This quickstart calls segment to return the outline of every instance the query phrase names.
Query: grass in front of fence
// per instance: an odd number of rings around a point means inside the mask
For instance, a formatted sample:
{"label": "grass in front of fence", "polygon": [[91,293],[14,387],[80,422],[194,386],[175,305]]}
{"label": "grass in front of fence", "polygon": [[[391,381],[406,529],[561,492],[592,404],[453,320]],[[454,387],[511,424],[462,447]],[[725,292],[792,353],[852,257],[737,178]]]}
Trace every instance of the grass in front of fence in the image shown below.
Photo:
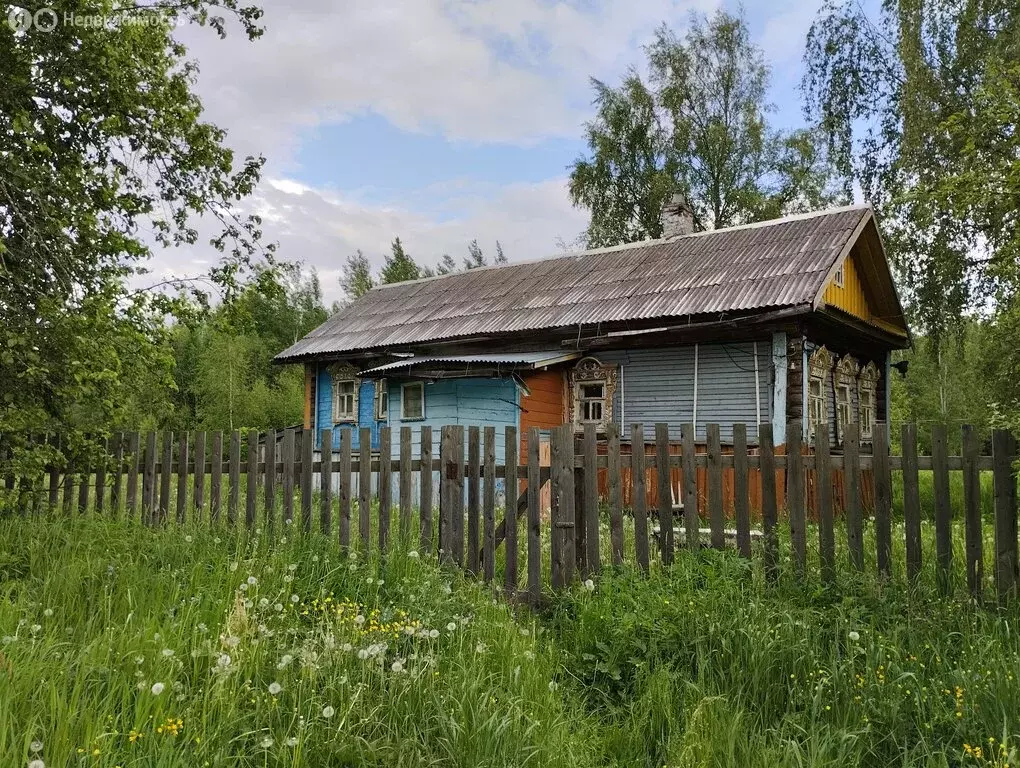
{"label": "grass in front of fence", "polygon": [[271,545],[263,534],[195,526],[155,528],[87,518],[0,521],[0,680],[0,754],[13,756],[11,765],[158,766],[480,765],[649,766],[1001,766],[1014,764],[1020,719],[1020,649],[1015,610],[1002,614],[937,597],[932,569],[910,589],[899,576],[887,584],[841,571],[837,589],[822,589],[816,575],[796,581],[786,569],[778,587],[765,587],[759,561],[743,561],[731,552],[678,553],[673,568],[654,563],[649,574],[607,568],[591,589],[579,583],[557,596],[538,614],[508,608],[497,594],[399,543],[383,564],[374,553],[349,560],[330,539],[283,530]]}

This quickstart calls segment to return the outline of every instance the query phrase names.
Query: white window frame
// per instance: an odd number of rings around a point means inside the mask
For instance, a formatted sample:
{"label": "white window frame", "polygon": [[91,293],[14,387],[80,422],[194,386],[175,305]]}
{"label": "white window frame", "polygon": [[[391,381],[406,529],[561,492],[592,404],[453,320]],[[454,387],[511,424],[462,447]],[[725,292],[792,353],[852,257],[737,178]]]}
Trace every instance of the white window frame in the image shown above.
{"label": "white window frame", "polygon": [[[401,385],[401,412],[400,416],[402,421],[420,421],[426,419],[426,407],[424,382],[406,382]],[[406,392],[412,388],[419,388],[421,393],[421,411],[420,415],[407,415],[406,407],[407,401]]]}
{"label": "white window frame", "polygon": [[386,379],[380,379],[375,382],[375,405],[374,403],[375,419],[384,423],[389,421],[389,394],[388,383]]}
{"label": "white window frame", "polygon": [[[338,377],[332,381],[333,419],[334,423],[356,423],[358,419],[358,382],[356,378],[346,377]],[[344,394],[344,397],[349,397],[351,406],[350,412],[341,409],[340,396],[341,398],[340,385],[351,385],[351,392]]]}
{"label": "white window frame", "polygon": [[[805,394],[808,408],[808,438],[813,441],[816,427],[820,423],[829,424],[827,388],[830,380],[832,356],[824,345],[812,353],[809,359],[809,367],[808,390]],[[812,394],[812,384],[818,383],[819,396]]]}
{"label": "white window frame", "polygon": [[[878,383],[880,379],[880,372],[874,362],[870,362],[862,368],[858,380],[859,423],[862,440],[871,440],[873,436],[873,428],[877,420],[877,401]],[[867,411],[864,403],[866,396],[869,401]]]}
{"label": "white window frame", "polygon": [[860,367],[856,359],[848,355],[844,355],[836,365],[835,399],[837,426],[837,438],[840,443],[843,443],[846,425],[855,421],[859,421],[858,414],[854,407],[853,398],[854,389],[857,382],[857,375]]}
{"label": "white window frame", "polygon": [[833,284],[840,288],[845,288],[845,261],[836,270],[833,277]]}
{"label": "white window frame", "polygon": [[[594,380],[579,381],[575,383],[574,394],[575,411],[574,416],[575,425],[583,426],[588,423],[592,423],[600,425],[607,422],[607,403],[608,383],[607,379],[592,379]],[[598,404],[600,413],[599,418],[583,418],[584,406],[588,403]],[[584,396],[585,387],[600,386],[602,390],[601,397],[593,398]]]}

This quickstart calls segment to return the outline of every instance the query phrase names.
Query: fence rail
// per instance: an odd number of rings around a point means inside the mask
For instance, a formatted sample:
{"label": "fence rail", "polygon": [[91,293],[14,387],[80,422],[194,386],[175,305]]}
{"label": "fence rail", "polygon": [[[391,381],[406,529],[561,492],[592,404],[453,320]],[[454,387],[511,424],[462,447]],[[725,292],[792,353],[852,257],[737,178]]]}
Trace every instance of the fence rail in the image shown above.
{"label": "fence rail", "polygon": [[[999,602],[1015,597],[1020,579],[1018,572],[1016,439],[1005,430],[992,433],[990,455],[983,455],[975,429],[963,426],[961,456],[948,456],[948,430],[939,424],[932,429],[932,456],[918,456],[916,425],[902,425],[901,456],[890,456],[888,425],[876,424],[869,447],[861,445],[855,425],[848,425],[839,453],[832,452],[827,427],[819,426],[812,440],[802,444],[802,424],[788,425],[786,449],[776,452],[770,424],[758,425],[759,445],[749,449],[745,424],[734,425],[732,445],[723,453],[718,425],[708,425],[706,446],[695,446],[693,425],[682,425],[679,437],[657,423],[654,444],[646,444],[642,424],[631,425],[630,453],[622,451],[618,428],[565,425],[542,434],[532,427],[520,442],[515,427],[506,428],[500,457],[494,427],[443,426],[434,445],[431,427],[380,429],[379,450],[363,458],[353,447],[352,431],[342,430],[338,446],[331,431],[322,430],[319,450],[310,430],[114,434],[92,459],[48,467],[31,477],[6,476],[5,487],[20,511],[71,514],[74,509],[115,516],[128,515],[150,525],[193,519],[249,528],[298,522],[305,533],[316,527],[345,546],[390,548],[394,513],[400,536],[489,582],[497,578],[500,559],[505,590],[539,599],[545,580],[555,589],[598,574],[605,562],[616,566],[630,559],[646,571],[654,557],[669,565],[679,547],[726,547],[731,538],[741,557],[761,557],[767,578],[775,581],[786,546],[797,577],[809,575],[808,537],[817,538],[818,573],[825,584],[835,582],[840,546],[853,570],[875,567],[883,578],[893,574],[893,472],[901,474],[903,560],[907,579],[918,579],[923,562],[922,518],[934,521],[934,567],[940,589],[951,592],[954,561],[962,556],[969,593],[980,600],[984,592],[984,501],[990,501],[994,551],[989,553]],[[963,552],[954,553],[950,476],[962,473]],[[922,510],[919,472],[932,472],[932,508]],[[990,499],[982,499],[982,473],[991,474]],[[724,505],[723,478],[733,487],[732,501]],[[750,506],[752,483],[760,489],[757,509]],[[549,441],[548,461],[540,461],[540,442]],[[370,432],[359,432],[360,445],[372,445]],[[546,487],[550,506],[541,504]]]}

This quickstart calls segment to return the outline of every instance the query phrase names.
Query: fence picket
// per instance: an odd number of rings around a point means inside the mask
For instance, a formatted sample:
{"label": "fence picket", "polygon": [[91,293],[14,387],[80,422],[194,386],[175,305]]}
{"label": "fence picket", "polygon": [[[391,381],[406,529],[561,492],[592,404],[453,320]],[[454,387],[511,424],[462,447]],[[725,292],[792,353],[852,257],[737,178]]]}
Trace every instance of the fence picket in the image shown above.
{"label": "fence picket", "polygon": [[905,536],[906,570],[909,579],[916,580],[920,572],[922,563],[921,534],[917,442],[917,433],[915,424],[904,423],[901,430],[902,474]]}
{"label": "fence picket", "polygon": [[879,421],[873,427],[872,433],[873,447],[873,462],[875,505],[876,557],[879,574],[885,577],[891,576],[891,476],[889,448],[888,425]]}
{"label": "fence picket", "polygon": [[145,524],[152,525],[156,516],[157,493],[156,489],[157,439],[156,431],[149,431],[146,440],[146,445],[144,461],[143,492],[143,502],[142,517]]}
{"label": "fence picket", "polygon": [[176,508],[176,520],[178,524],[184,524],[186,519],[187,490],[189,479],[189,435],[188,431],[182,431],[179,436],[178,455],[178,474]]}
{"label": "fence picket", "polygon": [[995,577],[998,600],[1002,604],[1015,597],[1018,575],[1017,537],[1018,533],[1017,484],[1017,474],[1014,465],[1017,446],[1015,437],[1007,430],[994,430],[992,436],[994,505],[995,513]]}
{"label": "fence picket", "polygon": [[481,459],[480,454],[480,435],[478,426],[469,426],[468,431],[468,481],[467,560],[466,567],[469,574],[476,575],[479,571],[478,553],[480,545],[479,533],[480,511],[480,480],[479,476]]}
{"label": "fence picket", "polygon": [[806,542],[805,477],[803,464],[802,445],[803,428],[801,422],[793,421],[787,425],[787,469],[786,473],[787,491],[786,495],[788,508],[792,556],[797,575],[802,575],[806,566]]}
{"label": "fence picket", "polygon": [[745,558],[751,558],[750,519],[750,514],[748,492],[748,460],[746,424],[733,424],[734,475],[734,513],[736,528],[736,541],[738,552]]}
{"label": "fence picket", "polygon": [[[612,559],[613,565],[620,565],[623,561],[624,536],[623,529],[623,506],[621,484],[621,454],[619,428],[613,421],[606,424],[608,480],[609,493]],[[596,532],[598,523],[597,516],[598,506],[596,502],[594,509]],[[598,545],[596,533],[596,550]]]}
{"label": "fence picket", "polygon": [[528,591],[533,605],[537,605],[541,595],[541,503],[540,488],[541,484],[540,459],[540,433],[538,427],[530,427],[527,436],[527,499],[528,503],[527,522],[527,545]]}
{"label": "fence picket", "polygon": [[170,430],[165,430],[162,437],[162,451],[159,469],[159,489],[158,524],[164,524],[168,520],[170,508],[171,486],[173,475],[172,471],[174,448],[174,433]]}
{"label": "fence picket", "polygon": [[659,544],[662,561],[665,566],[673,562],[674,546],[673,516],[668,425],[664,423],[657,423],[655,427],[656,445],[656,467],[659,525]]}
{"label": "fence picket", "polygon": [[453,538],[453,502],[455,471],[454,433],[451,425],[441,427],[440,458],[441,462],[440,485],[440,504],[439,543],[441,560],[445,562],[452,562],[454,545]]}
{"label": "fence picket", "polygon": [[[48,472],[48,505],[50,514],[56,514],[59,506],[59,498],[60,482],[59,467],[55,461],[50,466]],[[49,439],[51,444],[55,442],[59,451],[59,435],[52,435]]]}
{"label": "fence picket", "polygon": [[832,494],[829,429],[828,423],[817,425],[815,435],[815,458],[816,496],[818,512],[819,534],[819,552],[822,582],[830,585],[835,582],[835,545]]}
{"label": "fence picket", "polygon": [[968,587],[971,595],[980,602],[983,592],[984,579],[983,564],[983,539],[980,494],[981,489],[978,462],[980,449],[977,432],[972,425],[962,425],[962,446],[963,480],[967,579]]}
{"label": "fence picket", "polygon": [[844,427],[844,483],[846,503],[847,537],[850,565],[860,573],[864,567],[862,510],[860,493],[859,428],[858,422],[851,422]]}
{"label": "fence picket", "polygon": [[433,459],[432,430],[431,426],[426,425],[421,427],[420,440],[420,504],[419,508],[420,528],[420,544],[423,551],[428,552],[432,551],[433,541]]}
{"label": "fence picket", "polygon": [[314,431],[308,427],[301,430],[301,446],[300,453],[301,469],[300,474],[301,506],[301,521],[302,531],[307,534],[312,532],[313,502],[313,470],[314,448]]}
{"label": "fence picket", "polygon": [[95,495],[94,510],[99,516],[105,512],[106,473],[112,446],[110,439],[103,441],[103,452],[96,462],[95,483]]}
{"label": "fence picket", "polygon": [[725,538],[724,529],[725,523],[722,493],[722,477],[720,431],[720,425],[716,423],[706,424],[708,452],[708,498],[711,538],[711,546],[716,549],[722,549],[725,545]]}
{"label": "fence picket", "polygon": [[495,427],[486,426],[483,433],[484,453],[483,465],[484,475],[483,502],[483,572],[485,583],[492,582],[495,572]]}
{"label": "fence picket", "polygon": [[113,472],[110,494],[110,516],[118,520],[122,512],[123,498],[122,488],[124,471],[125,433],[121,431],[112,436],[112,450]]}
{"label": "fence picket", "polygon": [[351,521],[353,477],[352,472],[353,456],[353,432],[349,428],[340,432],[339,500],[339,539],[341,547],[348,549],[351,544]]}
{"label": "fence picket", "polygon": [[282,478],[283,510],[282,515],[285,528],[293,524],[295,479],[295,430],[290,428],[284,430],[282,452]]}
{"label": "fence picket", "polygon": [[229,482],[227,520],[228,525],[232,527],[236,525],[238,518],[240,491],[240,473],[241,435],[239,430],[232,430],[230,435],[229,456]]}
{"label": "fence picket", "polygon": [[264,455],[264,474],[263,481],[264,505],[266,520],[266,529],[268,534],[272,534],[275,525],[277,462],[276,450],[277,444],[277,433],[275,429],[268,429],[265,436]]}
{"label": "fence picket", "polygon": [[634,519],[635,547],[636,558],[639,566],[646,573],[649,569],[649,544],[646,479],[644,430],[643,423],[632,424],[631,431],[631,444],[632,448],[631,461],[632,496],[631,506]]}
{"label": "fence picket", "polygon": [[[518,453],[520,449],[516,427],[508,426],[505,430],[505,476],[504,549],[505,553],[504,586],[505,593],[511,597],[515,596],[518,588],[518,551],[517,498],[520,484],[518,480]],[[493,541],[493,558],[495,558],[495,540]]]}
{"label": "fence picket", "polygon": [[140,435],[138,431],[129,432],[128,443],[127,470],[126,503],[126,509],[125,514],[128,519],[133,519],[139,512],[137,499],[140,462]]}
{"label": "fence picket", "polygon": [[221,430],[213,431],[210,455],[211,466],[210,477],[210,521],[214,524],[218,524],[220,519],[222,503],[223,452],[223,434]]}
{"label": "fence picket", "polygon": [[454,441],[453,447],[455,472],[452,505],[453,554],[457,566],[464,567],[464,544],[465,532],[464,528],[465,518],[464,499],[465,439],[465,431],[463,426],[457,425],[453,427]]}
{"label": "fence picket", "polygon": [[75,473],[73,461],[68,461],[65,466],[64,470],[63,485],[62,510],[65,516],[70,516],[72,512],[74,498],[75,484]]}
{"label": "fence picket", "polygon": [[766,579],[773,584],[778,578],[778,567],[779,555],[777,523],[778,513],[776,473],[774,455],[774,441],[771,423],[763,423],[758,426],[762,499],[762,519],[764,539],[763,544],[763,560]]}
{"label": "fence picket", "polygon": [[254,528],[257,518],[256,507],[257,503],[259,452],[259,443],[260,435],[258,430],[249,430],[247,438],[247,453],[245,515],[245,523],[247,530]]}
{"label": "fence picket", "polygon": [[206,434],[203,430],[195,433],[194,448],[194,463],[193,504],[196,521],[201,521],[204,513],[205,487],[206,441]]}
{"label": "fence picket", "polygon": [[948,594],[951,588],[952,539],[949,472],[948,467],[948,439],[946,424],[935,424],[932,429],[932,457],[936,543],[937,583],[942,594]]}
{"label": "fence picket", "polygon": [[552,521],[551,571],[552,585],[554,589],[561,588],[572,581],[574,562],[573,537],[575,518],[573,511],[573,439],[572,428],[569,425],[552,429],[550,457]]}
{"label": "fence picket", "polygon": [[91,477],[91,470],[90,468],[91,462],[86,461],[84,471],[80,473],[78,488],[78,494],[77,507],[79,514],[85,514],[88,506]]}
{"label": "fence picket", "polygon": [[411,428],[403,425],[400,430],[399,489],[399,529],[402,540],[406,542],[410,531],[411,515],[412,449],[412,437]]}
{"label": "fence picket", "polygon": [[[583,511],[586,554],[585,560],[586,568],[585,575],[598,574],[601,569],[597,453],[597,440],[596,425],[592,423],[584,424],[583,445]],[[617,531],[617,518],[614,507],[611,517],[611,537],[612,557],[614,565],[618,564],[617,557],[622,561],[623,536],[621,513],[619,521],[619,531]],[[612,489],[614,468],[609,466],[609,484]],[[615,470],[620,469],[618,460]],[[611,498],[615,495],[611,489],[610,494]]]}
{"label": "fence picket", "polygon": [[362,427],[359,431],[358,457],[359,469],[359,534],[362,548],[364,552],[368,552],[370,546],[371,484],[372,475],[371,466],[371,429]]}
{"label": "fence picket", "polygon": [[323,429],[320,433],[321,457],[320,480],[320,526],[323,534],[327,537],[331,536],[332,526],[332,509],[333,467],[332,460],[333,456],[332,435],[332,429]]}
{"label": "fence picket", "polygon": [[695,425],[691,423],[683,423],[681,427],[683,491],[682,500],[684,511],[686,542],[686,547],[693,551],[700,547],[700,516],[698,510],[697,474],[696,465],[696,436]]}
{"label": "fence picket", "polygon": [[377,478],[378,486],[377,498],[379,511],[378,519],[379,547],[380,553],[385,553],[388,549],[390,541],[390,532],[392,512],[392,501],[391,497],[392,481],[392,433],[390,427],[381,427],[379,437],[379,470]]}

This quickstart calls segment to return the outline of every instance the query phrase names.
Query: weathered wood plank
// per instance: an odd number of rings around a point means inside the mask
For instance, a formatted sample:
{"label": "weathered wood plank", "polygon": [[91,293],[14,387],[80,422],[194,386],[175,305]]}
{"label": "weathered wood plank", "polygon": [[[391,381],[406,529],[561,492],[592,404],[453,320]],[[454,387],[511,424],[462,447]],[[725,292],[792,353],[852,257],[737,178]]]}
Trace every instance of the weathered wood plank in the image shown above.
{"label": "weathered wood plank", "polygon": [[763,547],[763,560],[766,579],[772,584],[779,579],[779,549],[777,523],[778,519],[777,488],[772,423],[761,423],[758,428],[762,498],[762,520],[764,536]]}
{"label": "weathered wood plank", "polygon": [[441,428],[440,449],[441,472],[440,477],[440,505],[439,542],[441,559],[445,562],[452,562],[454,545],[453,504],[454,484],[456,469],[456,461],[454,447],[454,426],[446,425]]}
{"label": "weathered wood plank", "polygon": [[359,534],[363,551],[368,552],[370,546],[371,536],[370,522],[371,514],[371,481],[372,477],[371,458],[371,428],[364,427],[359,430],[359,448],[358,452],[359,474]]}
{"label": "weathered wood plank", "polygon": [[[607,448],[607,468],[609,492],[612,560],[615,567],[623,564],[624,550],[623,513],[621,457],[619,426],[614,422],[609,422],[606,426]],[[594,548],[598,550],[599,542],[597,511],[598,513],[597,499],[594,508]],[[597,468],[591,474],[597,478]]]}
{"label": "weathered wood plank", "polygon": [[551,567],[552,585],[554,589],[559,589],[570,583],[573,577],[574,565],[573,535],[575,526],[573,482],[573,431],[571,425],[552,429],[550,454],[551,472],[552,539],[551,556]]}
{"label": "weathered wood plank", "polygon": [[658,422],[655,426],[656,444],[656,466],[659,526],[660,531],[659,542],[663,565],[672,564],[675,546],[673,526],[672,491],[671,485],[668,424]]}
{"label": "weathered wood plank", "polygon": [[[53,462],[48,469],[48,499],[49,513],[54,516],[59,509],[60,477],[59,468],[56,462]],[[50,435],[50,442],[55,443],[59,451],[59,435]]]}
{"label": "weathered wood plank", "polygon": [[983,556],[983,537],[980,492],[980,474],[978,468],[978,460],[980,448],[977,432],[972,425],[963,425],[962,429],[963,479],[967,580],[969,591],[973,598],[980,601],[983,595],[984,585]]}
{"label": "weathered wood plank", "polygon": [[323,429],[320,433],[321,459],[320,476],[320,526],[323,534],[328,537],[332,534],[333,477],[333,448],[332,441],[333,435],[331,429]]}
{"label": "weathered wood plank", "polygon": [[283,465],[282,470],[283,520],[285,528],[293,524],[295,485],[295,429],[285,429],[283,438],[282,453]]}
{"label": "weathered wood plank", "polygon": [[248,430],[247,437],[246,497],[245,502],[245,524],[247,529],[253,529],[257,521],[257,497],[259,481],[259,446],[260,434],[258,430]]}
{"label": "weathered wood plank", "polygon": [[906,569],[908,579],[915,580],[919,576],[922,564],[921,539],[921,515],[919,495],[919,478],[917,456],[917,433],[916,424],[904,423],[901,430],[902,470],[905,539]]}
{"label": "weathered wood plank", "polygon": [[229,455],[229,480],[227,522],[230,527],[236,526],[238,520],[240,493],[240,471],[241,435],[239,430],[232,430],[230,434]]}
{"label": "weathered wood plank", "polygon": [[[505,511],[504,516],[505,550],[504,589],[508,596],[515,596],[518,588],[518,530],[515,507],[519,488],[518,476],[518,453],[519,449],[517,427],[509,426],[505,428]],[[497,545],[494,537],[493,548],[494,558]]]}
{"label": "weathered wood plank", "polygon": [[159,490],[158,521],[161,525],[166,522],[169,516],[173,473],[172,469],[174,449],[174,433],[170,430],[163,431],[162,452],[159,470],[160,485]]}
{"label": "weathered wood plank", "polygon": [[873,427],[873,462],[875,506],[875,524],[878,572],[884,577],[891,576],[891,473],[889,459],[889,441],[888,424],[879,421]]}
{"label": "weathered wood plank", "polygon": [[382,427],[379,431],[379,443],[380,469],[377,476],[378,486],[377,492],[379,512],[378,539],[380,553],[387,553],[390,543],[390,531],[392,504],[392,464],[390,460],[392,456],[392,433],[390,427]]}
{"label": "weathered wood plank", "polygon": [[85,514],[88,508],[91,477],[91,462],[86,457],[84,469],[79,473],[78,482],[78,492],[77,509],[79,514]]}
{"label": "weathered wood plank", "polygon": [[126,493],[126,509],[125,514],[128,519],[134,519],[139,513],[138,497],[139,473],[141,457],[141,443],[139,431],[131,431],[128,436],[127,476]]}
{"label": "weathered wood plank", "polygon": [[312,530],[313,508],[313,482],[314,432],[310,427],[301,431],[301,470],[300,474],[301,496],[301,526],[304,533],[309,534]]}
{"label": "weathered wood plank", "polygon": [[[106,478],[106,472],[112,447],[109,439],[103,441],[104,448],[101,456],[98,457],[96,463],[95,479],[94,508],[96,514],[101,515],[105,512]],[[22,483],[26,482],[23,478]]]}
{"label": "weathered wood plank", "polygon": [[220,519],[222,503],[223,452],[223,433],[220,429],[212,432],[210,484],[210,522],[217,525]]}
{"label": "weathered wood plank", "polygon": [[[597,454],[597,439],[596,424],[589,423],[584,425],[583,444],[583,512],[585,531],[586,559],[586,574],[598,574],[601,569],[600,546],[599,508]],[[614,565],[623,561],[623,541],[622,508],[618,520],[614,503],[611,515],[611,535],[612,557]],[[610,461],[609,484],[612,490],[614,469],[619,473],[619,462]],[[617,437],[617,457],[620,442]],[[616,482],[618,494],[619,479]],[[615,495],[611,489],[610,496]]]}
{"label": "weathered wood plank", "polygon": [[125,432],[121,431],[112,436],[112,450],[113,472],[110,496],[110,514],[115,519],[119,519],[123,511],[123,490],[125,447]]}
{"label": "weathered wood plank", "polygon": [[420,540],[421,549],[425,552],[431,552],[433,545],[433,471],[432,467],[433,457],[432,430],[431,426],[425,425],[421,427],[420,440],[420,504],[419,508]]}
{"label": "weathered wood plank", "polygon": [[351,545],[351,526],[353,475],[352,477],[353,433],[350,429],[340,431],[339,497],[339,540],[341,547],[348,549]]}
{"label": "weathered wood plank", "polygon": [[202,521],[204,514],[205,492],[206,437],[205,431],[199,431],[195,434],[194,447],[194,473],[193,492],[192,496],[195,520]]}
{"label": "weathered wood plank", "polygon": [[177,523],[183,525],[186,521],[187,500],[189,480],[188,470],[189,452],[189,431],[182,431],[178,437],[177,482],[176,515]]}
{"label": "weathered wood plank", "polygon": [[691,550],[697,550],[700,546],[700,517],[698,511],[697,475],[696,466],[696,438],[695,425],[691,423],[683,423],[681,427],[682,453],[683,499],[686,540],[686,547]]}
{"label": "weathered wood plank", "polygon": [[645,446],[643,429],[643,423],[632,424],[631,431],[631,443],[632,447],[631,464],[632,490],[632,510],[634,518],[635,542],[635,551],[638,564],[643,571],[648,572],[650,563],[645,458]]}
{"label": "weathered wood plank", "polygon": [[275,525],[276,511],[276,494],[277,460],[276,450],[277,438],[277,433],[275,429],[269,429],[266,433],[264,451],[264,475],[263,479],[264,505],[266,520],[266,529],[268,534],[272,534]]}
{"label": "weathered wood plank", "polygon": [[793,561],[797,575],[803,575],[806,565],[806,540],[805,477],[803,464],[802,445],[803,428],[801,422],[795,420],[787,426],[787,470],[786,474],[787,488],[787,500]]}
{"label": "weathered wood plank", "polygon": [[157,459],[157,435],[155,431],[150,431],[147,436],[144,461],[143,488],[143,500],[142,519],[147,525],[152,525],[157,516],[156,507],[158,498],[157,491],[157,477],[156,473]]}
{"label": "weathered wood plank", "polygon": [[462,568],[464,564],[465,514],[464,506],[465,434],[464,426],[455,425],[453,429],[454,440],[453,451],[455,465],[452,504],[453,553],[456,564]]}
{"label": "weathered wood plank", "polygon": [[997,594],[1000,605],[1016,598],[1018,574],[1018,539],[1017,476],[1015,466],[1017,444],[1014,436],[1006,430],[994,430],[992,436],[993,466],[993,485],[995,520],[995,577]]}
{"label": "weathered wood plank", "polygon": [[407,543],[410,532],[412,505],[412,435],[411,428],[403,425],[400,430],[400,449],[399,484],[398,488],[399,498],[399,530],[402,541]]}
{"label": "weathered wood plank", "polygon": [[75,470],[73,462],[68,460],[64,468],[62,506],[62,511],[65,516],[70,516],[74,507],[75,477]]}
{"label": "weathered wood plank", "polygon": [[467,559],[466,568],[469,573],[475,575],[479,572],[478,556],[480,544],[479,532],[480,512],[480,501],[479,476],[481,459],[480,454],[480,434],[478,426],[469,426],[468,431],[468,481]]}
{"label": "weathered wood plank", "polygon": [[496,489],[495,464],[495,428],[491,426],[485,426],[483,434],[484,451],[483,466],[484,477],[483,500],[483,573],[485,582],[489,583],[493,580],[495,573],[495,493]]}
{"label": "weathered wood plank", "polygon": [[863,525],[860,485],[860,475],[859,426],[856,421],[846,425],[844,429],[844,483],[846,503],[847,539],[851,567],[860,572],[864,570]]}
{"label": "weathered wood plank", "polygon": [[708,453],[708,501],[711,537],[711,546],[716,549],[722,549],[725,545],[725,523],[722,493],[722,471],[721,458],[720,427],[719,423],[711,423],[706,425],[706,430]]}
{"label": "weathered wood plank", "polygon": [[829,427],[827,423],[816,426],[814,447],[817,460],[816,471],[816,495],[819,532],[819,553],[822,581],[826,584],[834,584],[836,577],[835,545],[830,455]]}
{"label": "weathered wood plank", "polygon": [[932,427],[932,456],[936,546],[936,580],[942,593],[947,594],[951,591],[952,559],[952,545],[950,487],[948,464],[948,439],[946,424],[937,424]]}
{"label": "weathered wood plank", "polygon": [[530,427],[527,434],[527,497],[528,501],[527,524],[527,547],[528,591],[533,605],[537,605],[541,595],[541,501],[540,490],[541,486],[540,447],[540,433],[538,427]]}
{"label": "weathered wood plank", "polygon": [[749,484],[748,473],[747,433],[745,424],[739,423],[733,425],[734,477],[734,512],[737,535],[736,540],[738,552],[744,557],[751,558],[750,517],[750,507],[748,493]]}

